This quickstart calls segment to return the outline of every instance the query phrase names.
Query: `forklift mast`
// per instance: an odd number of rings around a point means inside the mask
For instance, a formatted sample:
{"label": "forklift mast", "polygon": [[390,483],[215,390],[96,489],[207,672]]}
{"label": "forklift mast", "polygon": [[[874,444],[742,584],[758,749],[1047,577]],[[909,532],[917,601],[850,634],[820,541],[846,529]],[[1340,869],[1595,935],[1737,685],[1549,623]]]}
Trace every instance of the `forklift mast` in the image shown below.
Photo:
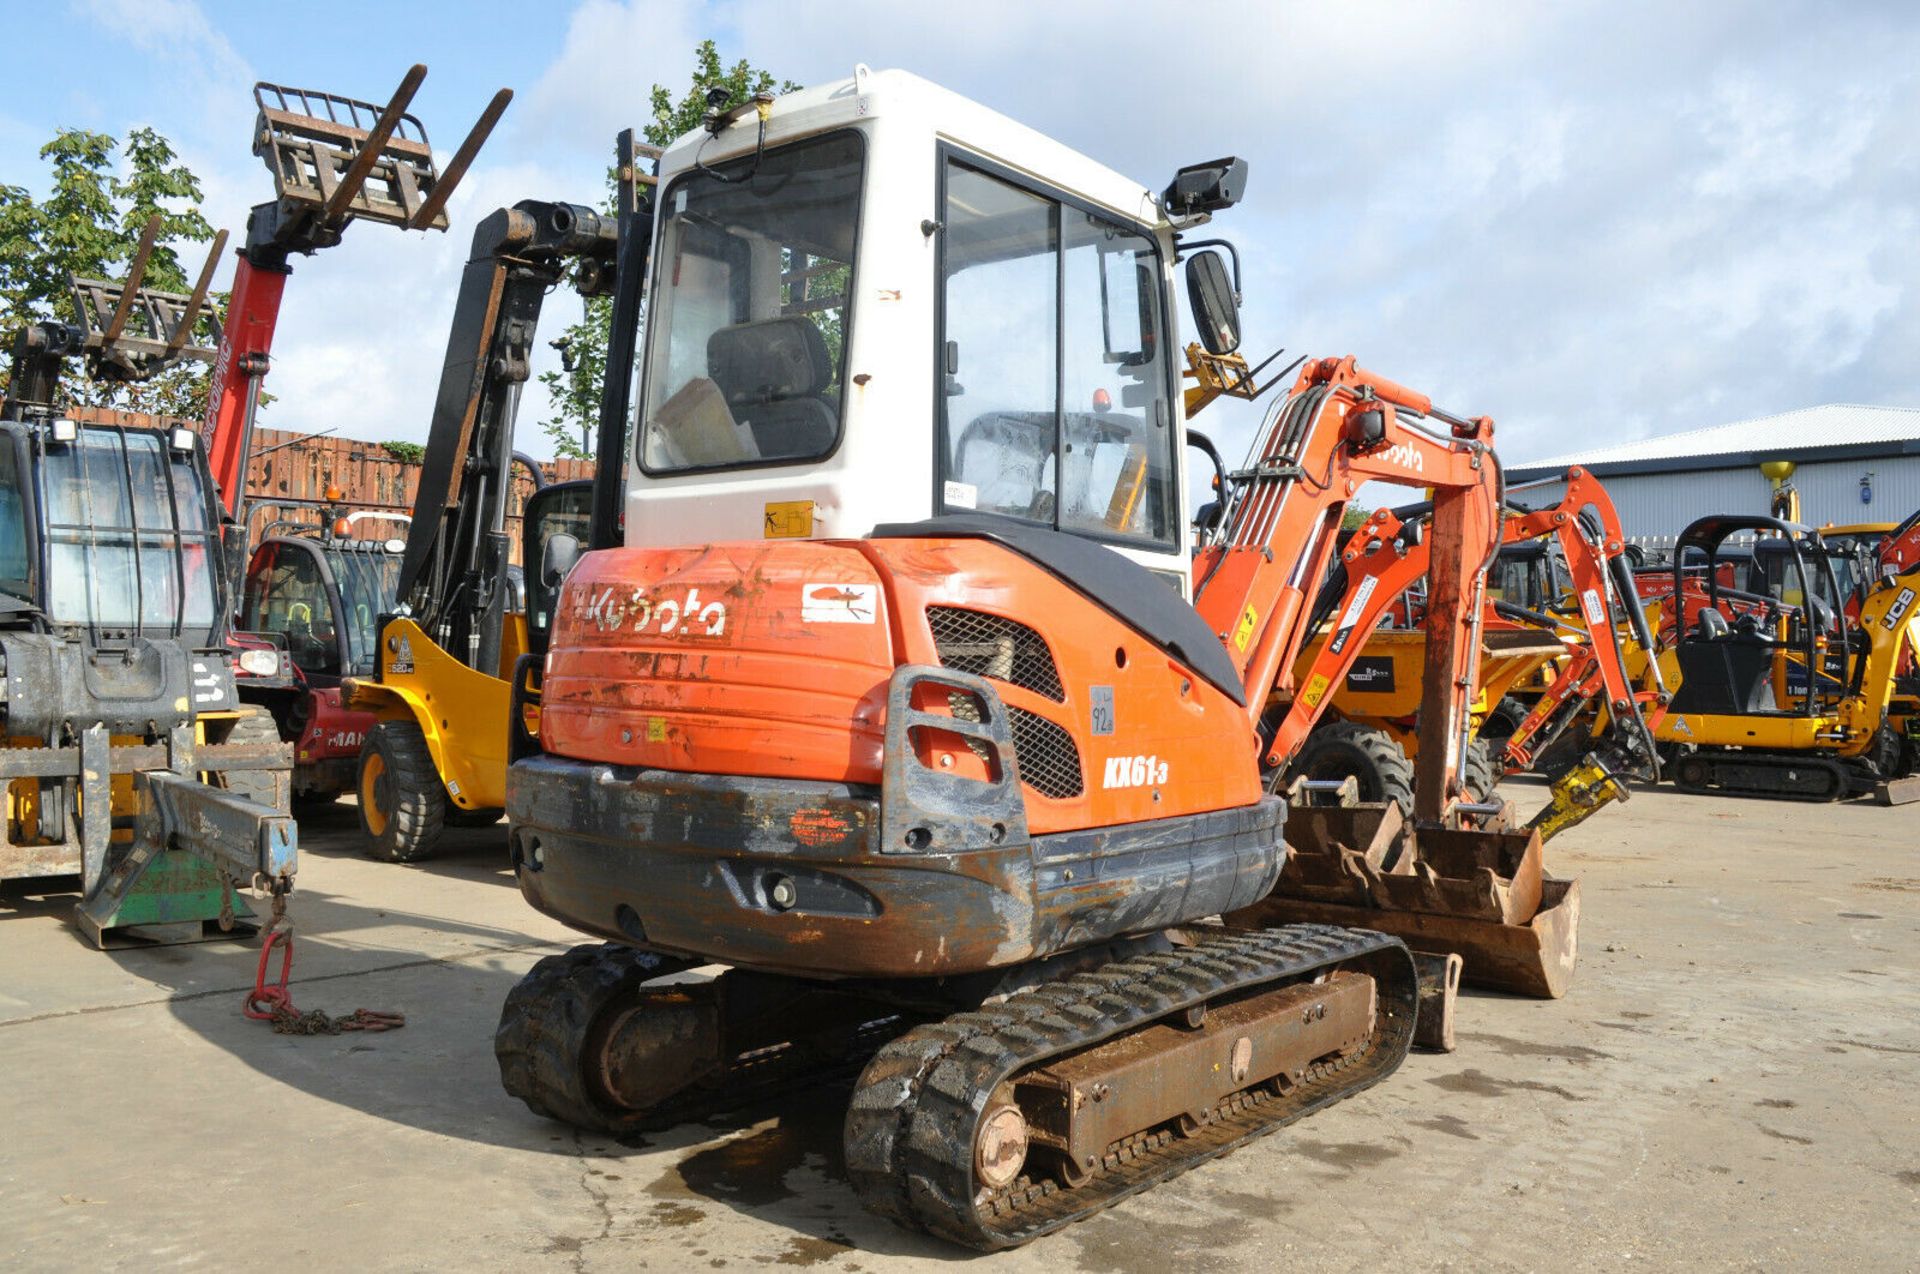
{"label": "forklift mast", "polygon": [[509,559],[506,519],[512,491],[514,425],[544,299],[573,266],[575,284],[584,297],[613,291],[618,243],[615,219],[579,205],[528,200],[494,212],[479,223],[459,289],[398,584],[400,602],[441,647],[472,669],[497,676],[506,603],[505,577]]}
{"label": "forklift mast", "polygon": [[253,148],[273,173],[276,198],[253,207],[233,283],[224,338],[214,363],[203,428],[214,476],[228,515],[240,521],[253,423],[292,254],[308,255],[336,244],[352,220],[369,220],[408,229],[447,229],[446,203],[510,101],[511,90],[499,89],[443,173],[436,168],[424,126],[405,110],[426,74],[426,66],[415,64],[384,108],[334,94],[259,82],[253,91],[258,108]]}

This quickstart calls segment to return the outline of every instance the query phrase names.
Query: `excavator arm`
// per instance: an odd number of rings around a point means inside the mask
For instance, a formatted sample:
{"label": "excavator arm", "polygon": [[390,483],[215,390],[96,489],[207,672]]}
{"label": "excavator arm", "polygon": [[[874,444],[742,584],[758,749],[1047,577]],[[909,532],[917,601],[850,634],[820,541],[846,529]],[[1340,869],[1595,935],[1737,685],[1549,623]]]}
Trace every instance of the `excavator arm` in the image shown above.
{"label": "excavator arm", "polygon": [[[1547,839],[1588,818],[1605,804],[1628,797],[1624,776],[1658,777],[1653,734],[1669,702],[1653,652],[1653,640],[1625,553],[1624,536],[1618,514],[1604,486],[1590,473],[1576,466],[1565,474],[1562,498],[1550,508],[1509,516],[1502,534],[1508,544],[1551,535],[1559,545],[1572,578],[1576,617],[1584,637],[1566,667],[1508,739],[1498,761],[1507,772],[1528,768],[1592,699],[1602,698],[1609,725],[1608,736],[1553,782],[1549,803],[1529,822]],[[1623,615],[1648,654],[1649,688],[1636,687],[1630,674],[1615,615]]]}
{"label": "excavator arm", "polygon": [[[1342,677],[1392,603],[1422,573],[1429,579],[1430,624],[1422,715],[1418,817],[1436,823],[1463,789],[1460,779],[1475,677],[1486,565],[1497,548],[1500,477],[1488,418],[1462,418],[1437,409],[1428,397],[1364,369],[1350,357],[1308,361],[1243,469],[1231,474],[1222,527],[1195,557],[1195,607],[1222,640],[1241,677],[1253,722],[1263,732],[1266,764],[1285,765],[1324,710],[1327,688]],[[1357,579],[1335,640],[1329,641],[1301,689],[1293,681],[1293,668],[1314,627],[1310,603],[1333,558],[1345,509],[1367,480],[1431,489],[1434,508],[1425,569],[1378,559]],[[1281,708],[1277,723],[1270,717],[1276,698]]]}

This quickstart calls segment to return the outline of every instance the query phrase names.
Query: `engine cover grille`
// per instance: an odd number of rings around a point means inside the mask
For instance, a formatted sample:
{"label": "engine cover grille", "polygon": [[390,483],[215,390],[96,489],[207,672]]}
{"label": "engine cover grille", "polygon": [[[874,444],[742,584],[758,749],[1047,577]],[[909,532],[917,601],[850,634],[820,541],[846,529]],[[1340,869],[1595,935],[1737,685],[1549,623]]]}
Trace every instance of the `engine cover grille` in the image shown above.
{"label": "engine cover grille", "polygon": [[1009,618],[964,608],[929,606],[925,612],[942,666],[1014,685],[1057,702],[1064,702],[1064,692],[1058,670],[1044,638],[1035,630]]}

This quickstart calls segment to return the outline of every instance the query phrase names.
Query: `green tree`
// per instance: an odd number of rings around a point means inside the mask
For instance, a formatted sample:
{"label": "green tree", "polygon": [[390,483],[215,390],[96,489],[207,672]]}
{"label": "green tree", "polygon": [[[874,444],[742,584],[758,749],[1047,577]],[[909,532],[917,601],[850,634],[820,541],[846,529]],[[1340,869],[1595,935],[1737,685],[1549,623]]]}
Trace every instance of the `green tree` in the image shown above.
{"label": "green tree", "polygon": [[[542,373],[540,381],[549,392],[553,415],[540,423],[559,457],[592,458],[592,438],[597,427],[611,325],[611,297],[586,299],[582,320],[569,326],[553,343],[563,351],[563,369]],[[645,143],[663,148],[700,124],[708,109],[707,92],[715,86],[727,88],[737,103],[763,91],[791,92],[802,86],[787,80],[777,83],[771,73],[754,68],[744,59],[724,68],[714,40],[703,40],[694,51],[695,66],[688,89],[678,97],[666,86],[655,84],[651,91],[651,117],[642,131]],[[603,210],[614,211],[614,174],[610,168]]]}
{"label": "green tree", "polygon": [[[50,169],[50,194],[39,202],[24,187],[0,185],[0,317],[7,339],[20,325],[44,319],[77,320],[68,277],[124,280],[149,217],[158,215],[162,221],[142,286],[168,291],[189,292],[201,260],[184,267],[174,245],[211,240],[214,231],[199,210],[202,185],[162,135],[147,127],[130,131],[120,163],[114,161],[119,142],[107,134],[64,128],[38,152]],[[203,408],[207,377],[203,364],[182,361],[144,382],[129,384],[94,381],[77,372],[62,382],[63,398],[69,403],[198,416]],[[224,296],[209,297],[204,314],[220,312]]]}

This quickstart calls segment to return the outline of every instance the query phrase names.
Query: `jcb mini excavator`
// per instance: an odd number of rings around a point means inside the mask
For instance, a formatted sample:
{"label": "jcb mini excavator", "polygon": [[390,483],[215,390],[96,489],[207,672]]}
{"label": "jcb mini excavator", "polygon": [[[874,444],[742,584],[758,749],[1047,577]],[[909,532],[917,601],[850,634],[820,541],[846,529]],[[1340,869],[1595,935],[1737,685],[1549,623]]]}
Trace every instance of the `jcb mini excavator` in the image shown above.
{"label": "jcb mini excavator", "polygon": [[[1285,803],[1265,789],[1312,727],[1341,654],[1299,686],[1291,672],[1347,503],[1366,479],[1433,488],[1423,817],[1437,823],[1457,801],[1484,565],[1496,547],[1499,476],[1487,420],[1456,417],[1346,359],[1308,362],[1203,541],[1191,540],[1179,467],[1184,427],[1169,298],[1180,254],[1212,373],[1238,344],[1236,289],[1221,258],[1187,233],[1238,199],[1246,167],[1230,159],[1183,169],[1160,197],[1042,137],[909,75],[860,69],[848,82],[716,110],[663,159],[640,407],[625,456],[626,364],[610,358],[588,555],[553,534],[540,573],[561,586],[540,687],[538,741],[519,731],[506,787],[512,860],[524,894],[540,910],[609,941],[541,961],[507,999],[495,1044],[506,1087],[540,1113],[597,1129],[638,1129],[756,1094],[787,1093],[878,1048],[855,1087],[844,1133],[848,1174],[870,1208],[971,1247],[1001,1249],[1046,1233],[1374,1083],[1399,1065],[1415,1023],[1415,966],[1397,939],[1321,925],[1228,932],[1203,922],[1264,897],[1285,860]],[[641,235],[623,234],[615,340],[637,317]],[[658,984],[665,976],[717,961],[729,970],[709,982]],[[523,724],[533,689],[516,674],[511,722]],[[619,531],[621,460],[632,466]]]}
{"label": "jcb mini excavator", "polygon": [[[1909,776],[1920,756],[1920,688],[1906,675],[1920,646],[1920,561],[1915,561],[1913,520],[1885,539],[1875,577],[1860,602],[1857,623],[1845,615],[1846,594],[1834,573],[1832,556],[1816,531],[1771,517],[1716,514],[1692,523],[1676,541],[1672,586],[1664,602],[1663,630],[1673,633],[1672,645],[1659,654],[1674,691],[1670,710],[1656,737],[1676,752],[1670,773],[1680,788],[1780,799],[1833,800],[1875,792],[1885,804],[1920,798]],[[1779,557],[1777,591],[1758,593],[1728,587],[1721,560],[1737,536],[1753,535]]]}

